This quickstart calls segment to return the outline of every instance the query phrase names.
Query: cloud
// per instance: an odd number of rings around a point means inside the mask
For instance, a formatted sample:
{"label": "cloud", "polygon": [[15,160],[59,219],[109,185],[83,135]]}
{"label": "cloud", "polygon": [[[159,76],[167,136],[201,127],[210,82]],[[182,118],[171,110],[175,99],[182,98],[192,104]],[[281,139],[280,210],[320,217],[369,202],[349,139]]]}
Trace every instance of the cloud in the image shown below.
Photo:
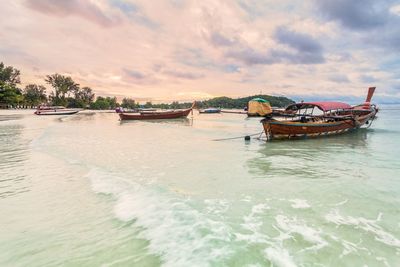
{"label": "cloud", "polygon": [[211,43],[217,46],[231,46],[238,42],[236,40],[232,40],[225,36],[224,36],[220,33],[216,32],[212,32],[210,38]]}
{"label": "cloud", "polygon": [[326,62],[323,55],[323,48],[314,38],[309,35],[292,31],[280,25],[275,31],[273,36],[278,45],[274,48],[270,49],[267,47],[263,50],[258,50],[242,43],[239,49],[235,48],[229,51],[225,54],[227,57],[239,60],[248,65],[267,65],[280,63],[293,64],[318,64]]}
{"label": "cloud", "polygon": [[233,1],[219,0],[188,1],[184,0],[150,1],[142,0],[16,0],[1,8],[0,59],[22,71],[22,83],[43,82],[43,76],[56,72],[68,73],[80,84],[90,86],[97,92],[157,99],[178,99],[181,92],[206,92],[211,95],[243,96],[260,92],[286,94],[295,93],[304,94],[315,93],[328,94],[334,90],[339,94],[365,95],[364,88],[372,83],[378,87],[378,92],[384,94],[398,94],[396,82],[400,68],[399,62],[400,40],[400,18],[396,1],[347,1],[311,0],[314,6],[310,6],[309,1],[279,1],[237,0]]}
{"label": "cloud", "polygon": [[132,70],[131,70],[124,68],[123,71],[126,76],[132,79],[137,80],[142,80],[146,78],[148,76],[138,71]]}
{"label": "cloud", "polygon": [[189,72],[185,72],[174,70],[166,70],[161,73],[178,78],[193,80],[202,78],[205,76],[202,74],[197,74]]}
{"label": "cloud", "polygon": [[284,27],[278,27],[275,32],[274,37],[279,43],[287,45],[291,48],[295,50],[295,53],[287,53],[275,51],[276,56],[277,55],[281,54],[281,56],[285,57],[285,53],[288,60],[293,63],[300,64],[316,64],[324,62],[323,49],[321,44],[315,39],[310,35],[289,30],[288,28]]}
{"label": "cloud", "polygon": [[348,77],[346,76],[348,75],[342,74],[333,74],[328,76],[329,80],[330,80],[337,83],[349,83],[350,81]]}
{"label": "cloud", "polygon": [[314,39],[309,35],[301,33],[299,33],[291,31],[285,27],[279,27],[276,29],[275,36],[276,40],[283,44],[286,44],[295,49],[299,51],[314,53],[314,52],[319,53],[323,50],[320,44]]}
{"label": "cloud", "polygon": [[368,75],[362,74],[364,75],[360,75],[360,78],[359,76],[361,82],[366,83],[373,83],[377,81],[378,80],[374,77],[370,75]]}
{"label": "cloud", "polygon": [[386,22],[389,15],[388,8],[388,1],[360,0],[354,0],[350,1],[346,0],[315,0],[316,5],[322,15],[331,20],[335,20],[339,22],[344,26],[351,29],[360,30],[366,30],[380,26],[383,26]]}
{"label": "cloud", "polygon": [[51,0],[27,0],[26,5],[31,9],[36,11],[47,15],[64,17],[71,16],[77,16],[84,19],[92,22],[100,26],[104,27],[108,27],[113,26],[119,23],[119,19],[116,17],[110,17],[106,15],[106,13],[101,10],[99,6],[90,1],[86,0],[69,0],[65,1]]}
{"label": "cloud", "polygon": [[248,65],[266,64],[270,64],[277,63],[276,61],[274,62],[270,55],[266,52],[258,51],[249,47],[243,49],[239,50],[234,49],[236,50],[228,51],[225,55],[226,57],[235,59],[240,61]]}

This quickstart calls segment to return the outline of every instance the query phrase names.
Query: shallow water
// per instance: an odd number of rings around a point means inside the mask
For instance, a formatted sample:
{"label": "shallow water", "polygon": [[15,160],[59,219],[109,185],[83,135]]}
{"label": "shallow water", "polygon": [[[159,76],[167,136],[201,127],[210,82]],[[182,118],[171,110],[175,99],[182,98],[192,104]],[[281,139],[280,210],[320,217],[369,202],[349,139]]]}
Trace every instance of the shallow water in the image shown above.
{"label": "shallow water", "polygon": [[400,266],[400,150],[400,126],[399,111],[382,110],[371,128],[339,136],[310,140],[264,142],[253,139],[249,142],[239,139],[216,141],[211,140],[258,133],[263,131],[258,118],[247,119],[241,114],[195,114],[193,118],[169,121],[143,122],[119,122],[116,114],[85,112],[75,116],[47,117],[35,116],[29,111],[0,111],[0,266],[288,266]]}

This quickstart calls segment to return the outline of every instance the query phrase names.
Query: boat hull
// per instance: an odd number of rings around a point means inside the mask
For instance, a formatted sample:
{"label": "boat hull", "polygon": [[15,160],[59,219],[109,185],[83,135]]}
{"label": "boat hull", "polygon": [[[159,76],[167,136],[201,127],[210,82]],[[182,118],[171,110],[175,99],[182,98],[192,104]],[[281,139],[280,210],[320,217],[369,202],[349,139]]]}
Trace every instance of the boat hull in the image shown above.
{"label": "boat hull", "polygon": [[119,113],[120,119],[123,120],[149,120],[170,119],[174,119],[178,118],[187,117],[192,110],[193,109],[189,109],[180,111],[158,112],[144,112],[135,114],[131,113]]}
{"label": "boat hull", "polygon": [[44,116],[45,115],[72,115],[77,113],[81,110],[76,110],[60,111],[50,110],[52,111],[45,110],[47,111],[36,111],[35,114],[38,115]]}
{"label": "boat hull", "polygon": [[373,119],[376,113],[376,110],[374,110],[369,113],[365,115],[347,119],[329,122],[305,122],[305,123],[297,121],[280,121],[273,119],[266,119],[262,120],[263,127],[268,140],[277,139],[290,139],[314,137],[320,137],[329,135],[333,135],[342,134],[347,132],[351,130],[357,129],[366,124]]}
{"label": "boat hull", "polygon": [[202,114],[214,114],[221,113],[221,110],[219,109],[207,109],[209,110],[205,109],[207,110],[199,110],[199,113]]}

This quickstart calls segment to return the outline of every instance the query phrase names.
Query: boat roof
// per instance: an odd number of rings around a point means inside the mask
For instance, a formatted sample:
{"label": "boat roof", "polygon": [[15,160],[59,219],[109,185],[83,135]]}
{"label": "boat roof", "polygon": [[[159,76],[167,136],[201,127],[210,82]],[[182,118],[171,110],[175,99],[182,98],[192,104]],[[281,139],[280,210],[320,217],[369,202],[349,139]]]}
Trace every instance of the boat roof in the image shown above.
{"label": "boat roof", "polygon": [[349,104],[341,102],[336,102],[330,101],[332,102],[328,102],[322,101],[324,102],[307,102],[297,103],[290,105],[285,109],[287,110],[300,109],[317,107],[323,111],[327,111],[341,109],[350,109],[351,107]]}

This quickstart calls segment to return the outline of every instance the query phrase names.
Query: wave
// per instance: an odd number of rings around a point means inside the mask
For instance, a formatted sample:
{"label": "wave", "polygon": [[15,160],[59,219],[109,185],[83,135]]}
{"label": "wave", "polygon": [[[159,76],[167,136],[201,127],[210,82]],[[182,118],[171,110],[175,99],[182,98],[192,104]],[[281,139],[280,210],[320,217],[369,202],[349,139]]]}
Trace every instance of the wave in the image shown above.
{"label": "wave", "polygon": [[209,266],[215,261],[221,261],[229,257],[232,252],[229,245],[233,237],[230,227],[223,222],[208,218],[191,206],[190,198],[183,199],[171,193],[149,185],[145,186],[115,174],[96,169],[92,169],[87,175],[91,182],[92,188],[96,193],[106,194],[111,196],[115,199],[114,214],[117,219],[127,222],[132,221],[140,230],[139,238],[143,238],[149,241],[148,249],[150,253],[160,256],[164,266]]}

